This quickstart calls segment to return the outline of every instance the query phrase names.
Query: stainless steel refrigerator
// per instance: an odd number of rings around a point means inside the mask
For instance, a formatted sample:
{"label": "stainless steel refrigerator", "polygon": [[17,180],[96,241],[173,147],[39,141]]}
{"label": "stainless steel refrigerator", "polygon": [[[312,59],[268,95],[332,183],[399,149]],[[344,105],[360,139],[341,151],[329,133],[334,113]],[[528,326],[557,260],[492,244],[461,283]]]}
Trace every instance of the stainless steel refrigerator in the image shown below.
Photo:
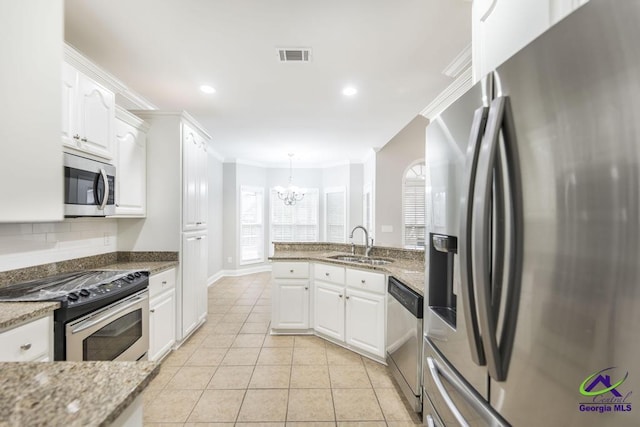
{"label": "stainless steel refrigerator", "polygon": [[640,358],[640,0],[591,0],[524,48],[483,79],[431,122],[427,129],[426,160],[429,176],[426,219],[429,232],[426,273],[423,378],[423,418],[426,425],[601,426],[640,426]]}

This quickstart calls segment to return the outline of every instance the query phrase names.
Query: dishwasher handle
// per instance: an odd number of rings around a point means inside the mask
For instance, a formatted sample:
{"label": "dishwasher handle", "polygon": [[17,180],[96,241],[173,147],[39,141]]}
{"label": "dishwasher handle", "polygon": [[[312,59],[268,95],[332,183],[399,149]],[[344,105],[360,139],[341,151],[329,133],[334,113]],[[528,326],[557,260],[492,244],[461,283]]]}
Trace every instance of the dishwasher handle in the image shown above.
{"label": "dishwasher handle", "polygon": [[394,277],[389,277],[388,284],[388,294],[396,300],[414,316],[418,319],[423,319],[423,296],[418,293]]}

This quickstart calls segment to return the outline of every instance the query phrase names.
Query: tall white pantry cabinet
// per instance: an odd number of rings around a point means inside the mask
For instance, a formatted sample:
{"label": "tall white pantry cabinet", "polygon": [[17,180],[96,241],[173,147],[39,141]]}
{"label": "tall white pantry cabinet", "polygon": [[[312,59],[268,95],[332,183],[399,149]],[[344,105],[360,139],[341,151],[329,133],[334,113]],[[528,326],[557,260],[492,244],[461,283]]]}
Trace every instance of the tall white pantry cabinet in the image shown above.
{"label": "tall white pantry cabinet", "polygon": [[129,221],[121,227],[119,242],[134,251],[179,251],[178,283],[176,287],[177,311],[177,340],[182,341],[206,320],[207,306],[207,256],[208,248],[207,215],[208,184],[207,179],[207,142],[211,139],[207,132],[186,112],[164,112],[152,110],[138,110],[132,112],[150,125],[147,140],[147,218],[143,221]]}

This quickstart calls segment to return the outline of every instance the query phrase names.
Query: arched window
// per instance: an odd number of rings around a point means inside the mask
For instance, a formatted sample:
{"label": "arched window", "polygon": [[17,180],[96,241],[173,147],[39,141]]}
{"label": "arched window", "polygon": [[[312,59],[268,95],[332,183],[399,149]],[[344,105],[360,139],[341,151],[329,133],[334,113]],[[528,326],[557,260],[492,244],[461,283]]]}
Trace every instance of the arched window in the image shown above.
{"label": "arched window", "polygon": [[403,184],[403,246],[407,249],[420,249],[424,250],[425,244],[425,188],[429,185],[428,181],[429,179],[424,161],[418,161],[410,166],[405,173]]}

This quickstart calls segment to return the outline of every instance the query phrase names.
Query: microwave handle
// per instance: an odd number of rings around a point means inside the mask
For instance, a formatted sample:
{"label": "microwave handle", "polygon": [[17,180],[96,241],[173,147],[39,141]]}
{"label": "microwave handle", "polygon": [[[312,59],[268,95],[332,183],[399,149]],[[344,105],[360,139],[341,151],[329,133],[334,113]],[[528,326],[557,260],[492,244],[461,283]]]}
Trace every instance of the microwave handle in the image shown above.
{"label": "microwave handle", "polygon": [[105,187],[102,203],[101,201],[100,210],[104,210],[107,204],[110,192],[109,185],[108,177],[105,170],[101,167],[100,172],[100,173],[104,182],[104,189]]}

